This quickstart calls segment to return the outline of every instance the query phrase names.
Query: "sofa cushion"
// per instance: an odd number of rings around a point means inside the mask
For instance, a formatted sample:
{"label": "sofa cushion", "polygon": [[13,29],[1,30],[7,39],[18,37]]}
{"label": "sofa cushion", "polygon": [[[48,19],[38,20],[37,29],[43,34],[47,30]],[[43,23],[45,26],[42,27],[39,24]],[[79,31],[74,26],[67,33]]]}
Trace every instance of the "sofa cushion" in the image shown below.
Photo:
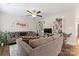
{"label": "sofa cushion", "polygon": [[60,36],[60,34],[56,33],[52,36],[54,40],[55,39],[58,39]]}
{"label": "sofa cushion", "polygon": [[43,44],[44,44],[50,41],[53,41],[53,37],[47,37],[49,38],[40,37],[42,38],[31,40],[29,41],[29,45],[33,48],[40,46]]}

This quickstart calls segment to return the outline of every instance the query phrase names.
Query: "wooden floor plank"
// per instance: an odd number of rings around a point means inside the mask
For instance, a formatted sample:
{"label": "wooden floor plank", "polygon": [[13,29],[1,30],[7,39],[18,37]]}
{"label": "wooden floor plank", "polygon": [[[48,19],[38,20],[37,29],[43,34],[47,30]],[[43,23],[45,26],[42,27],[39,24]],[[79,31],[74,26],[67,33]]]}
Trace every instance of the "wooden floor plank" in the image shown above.
{"label": "wooden floor plank", "polygon": [[9,45],[4,45],[6,46],[0,47],[0,56],[10,56],[9,47]]}
{"label": "wooden floor plank", "polygon": [[68,45],[64,45],[62,48],[61,52],[60,52],[59,56],[79,56],[79,46],[74,46]]}

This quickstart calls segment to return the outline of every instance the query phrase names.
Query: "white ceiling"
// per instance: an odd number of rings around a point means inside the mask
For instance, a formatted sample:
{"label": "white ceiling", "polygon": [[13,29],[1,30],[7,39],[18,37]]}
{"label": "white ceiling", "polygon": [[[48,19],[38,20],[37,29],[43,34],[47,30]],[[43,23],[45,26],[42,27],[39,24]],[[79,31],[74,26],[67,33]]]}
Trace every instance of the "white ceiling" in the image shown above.
{"label": "white ceiling", "polygon": [[41,10],[42,11],[42,15],[45,16],[51,15],[56,13],[63,12],[71,10],[74,10],[76,6],[77,8],[79,5],[79,4],[77,4],[69,3],[71,4],[67,3],[3,3],[1,4],[0,5],[0,11],[6,13],[20,16],[24,16],[28,14],[26,11],[27,10],[33,10],[33,9],[37,10]]}

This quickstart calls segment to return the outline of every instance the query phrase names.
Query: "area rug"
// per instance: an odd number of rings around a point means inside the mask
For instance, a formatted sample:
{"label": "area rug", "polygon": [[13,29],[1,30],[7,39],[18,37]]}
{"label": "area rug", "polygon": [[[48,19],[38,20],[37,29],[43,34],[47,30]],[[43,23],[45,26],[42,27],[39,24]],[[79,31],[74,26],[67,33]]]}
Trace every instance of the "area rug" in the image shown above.
{"label": "area rug", "polygon": [[18,45],[14,44],[9,46],[10,52],[10,56],[17,56],[17,46]]}

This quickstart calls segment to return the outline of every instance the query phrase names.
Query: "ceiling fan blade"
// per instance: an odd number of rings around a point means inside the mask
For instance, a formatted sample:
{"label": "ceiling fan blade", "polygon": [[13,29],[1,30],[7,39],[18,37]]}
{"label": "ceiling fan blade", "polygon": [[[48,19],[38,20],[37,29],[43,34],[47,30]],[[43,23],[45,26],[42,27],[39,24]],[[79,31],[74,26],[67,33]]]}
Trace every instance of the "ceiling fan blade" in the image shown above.
{"label": "ceiling fan blade", "polygon": [[37,15],[37,16],[42,17],[41,15]]}
{"label": "ceiling fan blade", "polygon": [[33,13],[28,10],[25,10],[28,12],[32,14]]}
{"label": "ceiling fan blade", "polygon": [[38,11],[37,14],[41,13],[41,11]]}

